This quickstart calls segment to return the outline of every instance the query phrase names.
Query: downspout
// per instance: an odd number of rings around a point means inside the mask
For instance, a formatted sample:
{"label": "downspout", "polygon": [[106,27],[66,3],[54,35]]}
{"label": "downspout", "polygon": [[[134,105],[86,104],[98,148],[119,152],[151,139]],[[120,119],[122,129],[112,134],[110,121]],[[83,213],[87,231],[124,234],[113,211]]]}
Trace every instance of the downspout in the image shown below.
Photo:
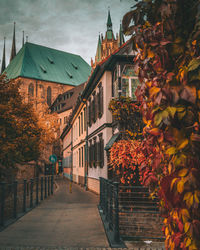
{"label": "downspout", "polygon": [[87,101],[85,102],[86,106],[86,113],[85,111],[86,119],[85,117],[86,121],[85,123],[86,127],[86,141],[85,146],[86,144],[85,149],[85,160],[86,158],[85,165],[85,189],[87,192],[88,188],[88,123],[87,119],[88,115],[87,116],[88,112],[87,114],[88,110]]}

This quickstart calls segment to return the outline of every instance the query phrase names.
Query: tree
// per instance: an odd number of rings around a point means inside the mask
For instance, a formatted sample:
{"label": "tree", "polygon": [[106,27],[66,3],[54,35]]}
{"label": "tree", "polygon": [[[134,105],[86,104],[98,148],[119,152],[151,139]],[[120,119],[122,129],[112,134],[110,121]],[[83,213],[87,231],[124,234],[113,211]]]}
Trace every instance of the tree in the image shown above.
{"label": "tree", "polygon": [[10,176],[15,174],[17,170],[16,165],[18,163],[22,163],[38,159],[40,155],[40,140],[42,131],[41,130],[38,123],[38,119],[34,112],[33,108],[31,104],[25,104],[22,99],[22,97],[19,92],[19,84],[12,80],[10,81],[7,80],[5,75],[1,75],[0,78],[0,179],[6,179]]}
{"label": "tree", "polygon": [[148,161],[144,159],[141,163],[141,172],[144,184],[150,185],[153,192],[157,192],[160,198],[161,211],[164,218],[164,230],[166,238],[166,249],[200,249],[200,207],[199,203],[200,197],[200,105],[200,34],[199,30],[200,24],[200,8],[198,0],[147,0],[140,0],[134,7],[134,9],[126,14],[123,19],[123,28],[126,34],[132,34],[134,39],[134,44],[137,55],[134,62],[136,72],[141,83],[137,90],[137,99],[140,101],[143,118],[146,124],[144,131],[144,139],[143,144],[140,149],[149,159]]}

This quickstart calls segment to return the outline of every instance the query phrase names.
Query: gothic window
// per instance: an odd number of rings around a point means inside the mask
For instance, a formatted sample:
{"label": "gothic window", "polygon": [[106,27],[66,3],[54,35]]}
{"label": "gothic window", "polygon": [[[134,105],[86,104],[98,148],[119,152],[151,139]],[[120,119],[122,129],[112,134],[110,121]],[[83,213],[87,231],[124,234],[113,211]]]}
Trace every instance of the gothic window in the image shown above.
{"label": "gothic window", "polygon": [[40,97],[43,98],[45,97],[45,93],[44,86],[43,85],[39,85],[40,89]]}
{"label": "gothic window", "polygon": [[34,87],[33,83],[30,83],[28,89],[28,94],[29,98],[30,98],[34,97]]}
{"label": "gothic window", "polygon": [[52,93],[51,94],[51,89],[50,85],[47,89],[47,103],[50,107],[51,103]]}

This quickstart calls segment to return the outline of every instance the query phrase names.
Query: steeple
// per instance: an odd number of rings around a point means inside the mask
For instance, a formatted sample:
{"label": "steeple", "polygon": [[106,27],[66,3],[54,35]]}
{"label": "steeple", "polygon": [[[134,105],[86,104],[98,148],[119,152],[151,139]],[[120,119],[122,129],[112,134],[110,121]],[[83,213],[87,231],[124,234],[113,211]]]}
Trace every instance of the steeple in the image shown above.
{"label": "steeple", "polygon": [[16,55],[16,49],[15,34],[15,21],[14,23],[14,28],[13,35],[12,48],[11,50],[10,63],[12,60]]}
{"label": "steeple", "polygon": [[96,59],[95,57],[96,60],[94,61],[99,62],[101,61],[102,54],[101,56],[101,38],[99,33],[99,35],[98,42],[96,54]]}
{"label": "steeple", "polygon": [[2,74],[6,67],[6,63],[5,52],[5,36],[4,38],[4,43],[3,54],[2,61],[1,74]]}
{"label": "steeple", "polygon": [[118,46],[120,47],[125,41],[122,28],[122,24],[120,22],[120,27],[118,39]]}
{"label": "steeple", "polygon": [[21,33],[23,33],[22,38],[22,48],[24,45],[24,31]]}
{"label": "steeple", "polygon": [[108,11],[107,25],[107,31],[112,30],[112,23],[110,13],[110,8]]}

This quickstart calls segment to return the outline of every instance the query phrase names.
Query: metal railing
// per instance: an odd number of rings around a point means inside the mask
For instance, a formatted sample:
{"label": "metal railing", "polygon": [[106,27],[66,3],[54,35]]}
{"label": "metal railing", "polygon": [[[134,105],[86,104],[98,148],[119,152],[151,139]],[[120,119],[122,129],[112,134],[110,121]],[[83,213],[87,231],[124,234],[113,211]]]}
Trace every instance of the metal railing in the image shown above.
{"label": "metal railing", "polygon": [[24,179],[25,180],[17,180],[12,183],[8,183],[2,182],[0,184],[0,227],[3,228],[9,223],[9,221],[15,220],[34,207],[38,205],[38,204],[49,196],[53,194],[54,190],[54,176],[43,176],[45,177],[36,178],[28,180]]}
{"label": "metal railing", "polygon": [[122,186],[115,182],[102,178],[100,178],[100,200],[99,207],[103,214],[103,218],[108,225],[108,230],[114,234],[114,242],[120,242],[120,237],[124,240],[152,240],[163,241],[164,237],[162,231],[162,220],[159,213],[158,204],[158,199],[156,198],[152,200],[148,191],[148,189],[142,186]]}

